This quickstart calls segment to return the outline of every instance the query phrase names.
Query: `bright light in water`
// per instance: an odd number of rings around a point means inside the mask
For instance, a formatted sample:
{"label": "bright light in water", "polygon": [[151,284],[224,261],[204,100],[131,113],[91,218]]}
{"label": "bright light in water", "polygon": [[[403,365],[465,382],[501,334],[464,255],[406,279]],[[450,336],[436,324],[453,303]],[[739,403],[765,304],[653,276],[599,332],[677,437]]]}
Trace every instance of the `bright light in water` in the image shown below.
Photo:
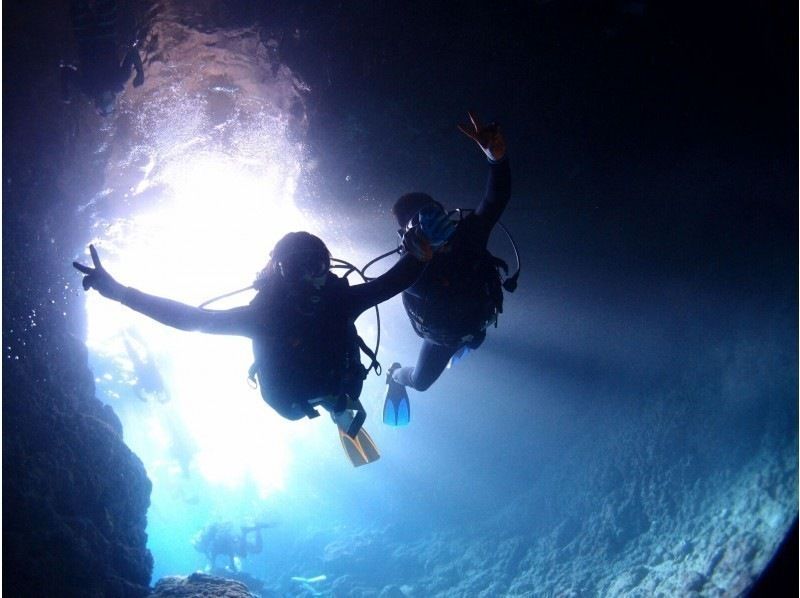
{"label": "bright light in water", "polygon": [[[253,358],[249,339],[188,333],[168,328],[92,292],[88,297],[89,327],[88,344],[97,355],[116,360],[125,371],[133,370],[122,340],[131,328],[163,375],[171,399],[147,421],[126,422],[126,440],[142,457],[153,480],[172,475],[180,463],[212,484],[235,488],[249,482],[255,483],[262,497],[282,485],[289,463],[292,440],[309,432],[309,427],[293,425],[277,416],[246,383],[246,372]],[[96,240],[104,265],[121,282],[153,294],[196,305],[209,298],[248,285],[265,263],[272,245],[287,231],[310,228],[292,202],[299,167],[291,161],[266,163],[259,169],[225,153],[203,152],[183,155],[155,171],[148,165],[155,178],[139,186],[139,190],[155,185],[164,191],[157,205],[113,224]],[[235,297],[235,304],[245,304],[253,292]],[[148,453],[156,462],[148,463]],[[130,425],[138,428],[129,434]]]}
{"label": "bright light in water", "polygon": [[[295,208],[295,194],[305,156],[301,141],[307,126],[304,83],[284,65],[275,70],[258,28],[197,30],[184,24],[183,7],[172,4],[155,15],[142,46],[148,48],[145,84],[120,95],[117,115],[108,122],[104,142],[92,148],[105,170],[104,189],[80,200],[81,212],[94,214],[94,240],[106,268],[123,284],[192,305],[252,283],[278,238],[295,229],[319,234],[319,229]],[[89,358],[97,379],[97,394],[113,407],[123,423],[125,443],[140,457],[153,484],[148,521],[149,545],[156,559],[156,576],[196,570],[206,559],[191,547],[191,537],[211,521],[255,517],[288,496],[299,465],[337,450],[335,427],[287,421],[277,415],[247,383],[247,371],[253,360],[250,339],[182,332],[160,324],[91,292],[87,297]],[[212,305],[221,308],[246,304],[252,297],[252,291]],[[162,381],[166,392],[155,392]],[[195,15],[191,2],[184,8]]]}

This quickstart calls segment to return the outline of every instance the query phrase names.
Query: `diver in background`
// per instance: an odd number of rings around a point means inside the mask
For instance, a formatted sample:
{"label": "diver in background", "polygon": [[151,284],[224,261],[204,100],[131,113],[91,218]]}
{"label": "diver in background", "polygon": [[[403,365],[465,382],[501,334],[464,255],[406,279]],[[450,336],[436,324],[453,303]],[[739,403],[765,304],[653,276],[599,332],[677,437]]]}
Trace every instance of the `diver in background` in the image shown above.
{"label": "diver in background", "polygon": [[263,399],[283,417],[293,420],[320,415],[314,407],[320,406],[330,412],[338,427],[343,447],[354,466],[370,463],[380,456],[372,440],[362,427],[366,414],[358,398],[368,371],[361,362],[359,349],[366,346],[358,335],[354,322],[361,313],[401,292],[417,279],[427,259],[433,255],[431,248],[441,244],[441,239],[426,236],[419,225],[404,233],[404,242],[411,250],[383,275],[369,282],[351,287],[346,280],[331,273],[330,253],[322,240],[306,232],[287,233],[274,247],[269,261],[253,285],[259,292],[249,305],[226,310],[206,310],[152,295],[121,285],[104,269],[94,246],[89,245],[93,268],[73,261],[73,266],[84,274],[83,289],[95,288],[102,295],[169,326],[183,330],[248,337],[252,339],[255,362],[250,369],[251,378],[259,380]]}
{"label": "diver in background", "polygon": [[[228,522],[210,524],[198,532],[192,540],[192,544],[196,550],[206,555],[212,570],[216,567],[216,560],[219,555],[229,556],[230,571],[237,572],[240,568],[241,560],[252,554],[260,554],[263,549],[263,542],[261,534],[262,529],[274,527],[274,524],[260,523],[250,526],[241,526],[239,534],[234,529],[232,523]],[[254,541],[249,541],[249,535],[255,534]]]}
{"label": "diver in background", "polygon": [[113,113],[117,94],[123,91],[133,68],[137,72],[133,82],[134,88],[142,85],[144,81],[143,65],[137,49],[133,46],[129,47],[120,63],[117,52],[117,0],[71,0],[70,11],[72,27],[76,40],[78,52],[78,65],[61,64],[62,99],[67,103],[71,102],[72,88],[76,87],[91,99],[99,115],[107,116]]}
{"label": "diver in background", "polygon": [[[485,338],[487,327],[496,323],[498,314],[502,312],[502,286],[499,269],[508,267],[488,252],[487,245],[490,234],[510,199],[511,186],[505,139],[496,124],[483,125],[470,113],[471,125],[459,125],[459,129],[478,144],[488,158],[490,171],[484,198],[475,210],[454,224],[455,230],[427,264],[418,280],[402,294],[403,304],[415,331],[423,340],[415,367],[402,367],[397,362],[388,370],[384,422],[393,425],[406,425],[410,417],[406,386],[424,392],[436,381],[451,360],[479,347]],[[446,213],[442,205],[426,193],[415,192],[404,195],[397,200],[392,210],[402,231],[421,224],[424,231],[427,219],[443,225],[440,217]]]}
{"label": "diver in background", "polygon": [[[129,358],[132,363],[136,380],[134,390],[141,401],[146,402],[154,398],[160,403],[169,402],[171,398],[153,358],[143,340],[133,329],[129,328],[123,335],[123,343]],[[131,341],[135,342],[143,351],[145,357],[141,356],[140,351],[133,346]]]}

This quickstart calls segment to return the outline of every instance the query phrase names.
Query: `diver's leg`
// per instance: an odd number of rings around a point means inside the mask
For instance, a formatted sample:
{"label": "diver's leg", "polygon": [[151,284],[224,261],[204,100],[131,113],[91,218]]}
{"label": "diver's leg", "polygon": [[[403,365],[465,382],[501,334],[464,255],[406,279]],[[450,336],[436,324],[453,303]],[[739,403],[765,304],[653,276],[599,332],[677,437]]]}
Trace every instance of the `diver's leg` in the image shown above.
{"label": "diver's leg", "polygon": [[140,86],[144,81],[143,65],[137,49],[133,47],[129,49],[124,58],[120,70],[120,78],[123,85],[128,80],[132,67],[136,72],[136,76],[133,83],[134,87]]}
{"label": "diver's leg", "polygon": [[435,382],[444,370],[453,354],[457,351],[458,347],[449,347],[435,344],[429,341],[425,340],[420,350],[416,366],[400,368],[393,373],[393,379],[400,384],[413,388],[419,391],[425,391]]}

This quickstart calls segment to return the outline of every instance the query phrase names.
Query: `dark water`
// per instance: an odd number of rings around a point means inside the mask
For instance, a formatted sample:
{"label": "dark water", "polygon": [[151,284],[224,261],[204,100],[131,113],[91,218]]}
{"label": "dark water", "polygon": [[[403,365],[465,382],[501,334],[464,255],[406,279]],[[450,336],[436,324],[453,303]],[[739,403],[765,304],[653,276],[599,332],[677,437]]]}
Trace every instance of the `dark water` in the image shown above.
{"label": "dark water", "polygon": [[[57,327],[87,339],[99,396],[121,416],[128,445],[141,457],[154,485],[147,533],[155,561],[153,580],[209,566],[191,540],[208,524],[230,521],[234,529],[264,521],[263,548],[238,564],[274,592],[290,595],[375,595],[389,584],[412,596],[647,595],[738,595],[758,576],[797,514],[797,70],[796,17],[788,7],[657,5],[645,2],[439,3],[228,3],[208,2],[121,3],[120,39],[140,39],[147,82],[121,94],[114,117],[101,119],[85,99],[59,103],[57,64],[75,53],[66,4],[52,3],[46,19],[20,2],[4,4],[4,359],[8,368],[49,347],[38,331]],[[169,331],[83,291],[69,263],[94,240],[110,271],[124,283],[194,304],[250,282],[277,238],[289,230],[307,229],[323,237],[336,255],[361,264],[394,245],[391,204],[401,193],[423,189],[450,207],[474,207],[481,197],[487,168],[479,151],[455,129],[468,110],[502,124],[510,149],[514,195],[503,219],[518,242],[524,266],[519,288],[483,347],[444,375],[429,392],[412,394],[413,424],[405,429],[388,429],[380,423],[382,381],[373,375],[363,390],[369,428],[384,454],[377,464],[354,471],[344,459],[329,422],[282,422],[244,382],[250,351],[245,342]],[[396,298],[382,309],[382,362],[413,362],[418,344]],[[167,395],[144,395],[124,340],[159,370]],[[370,340],[376,335],[373,316],[364,316],[358,328]],[[498,234],[491,247],[508,259],[511,251]],[[309,584],[290,579],[324,576]]]}

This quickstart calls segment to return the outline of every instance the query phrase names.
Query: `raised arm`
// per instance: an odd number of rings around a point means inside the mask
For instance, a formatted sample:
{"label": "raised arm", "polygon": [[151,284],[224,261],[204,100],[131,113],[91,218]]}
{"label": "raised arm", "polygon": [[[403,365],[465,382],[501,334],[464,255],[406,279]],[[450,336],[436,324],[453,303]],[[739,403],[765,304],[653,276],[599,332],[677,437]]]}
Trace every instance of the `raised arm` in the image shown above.
{"label": "raised arm", "polygon": [[251,336],[256,327],[255,313],[251,307],[246,306],[225,310],[214,311],[202,309],[169,299],[144,293],[131,287],[123,287],[123,293],[119,301],[124,305],[161,323],[185,331],[197,331],[214,334],[246,336]]}
{"label": "raised arm", "polygon": [[406,253],[394,266],[385,273],[370,282],[350,287],[351,307],[351,314],[353,319],[369,308],[385,301],[409,287],[415,282],[425,267],[425,263],[410,253]]}
{"label": "raised arm", "polygon": [[402,257],[389,271],[370,282],[351,287],[351,313],[354,318],[367,309],[382,302],[403,291],[416,282],[427,264],[437,252],[444,250],[447,242],[454,233],[456,226],[449,218],[447,213],[440,209],[431,211],[421,211],[418,222],[403,234],[400,251]]}
{"label": "raised arm", "polygon": [[471,125],[458,125],[461,131],[476,142],[485,154],[490,164],[490,172],[484,197],[476,210],[476,214],[483,219],[489,231],[500,218],[510,198],[511,190],[511,181],[505,140],[497,124],[482,125],[473,114],[469,113]]}
{"label": "raised arm", "polygon": [[115,300],[132,309],[166,325],[182,330],[231,335],[250,336],[257,325],[255,311],[249,306],[219,311],[209,311],[168,299],[144,293],[131,287],[126,287],[119,283],[105,270],[93,245],[89,246],[94,267],[86,266],[74,261],[73,266],[85,275],[82,282],[84,290],[95,289],[103,296]]}

